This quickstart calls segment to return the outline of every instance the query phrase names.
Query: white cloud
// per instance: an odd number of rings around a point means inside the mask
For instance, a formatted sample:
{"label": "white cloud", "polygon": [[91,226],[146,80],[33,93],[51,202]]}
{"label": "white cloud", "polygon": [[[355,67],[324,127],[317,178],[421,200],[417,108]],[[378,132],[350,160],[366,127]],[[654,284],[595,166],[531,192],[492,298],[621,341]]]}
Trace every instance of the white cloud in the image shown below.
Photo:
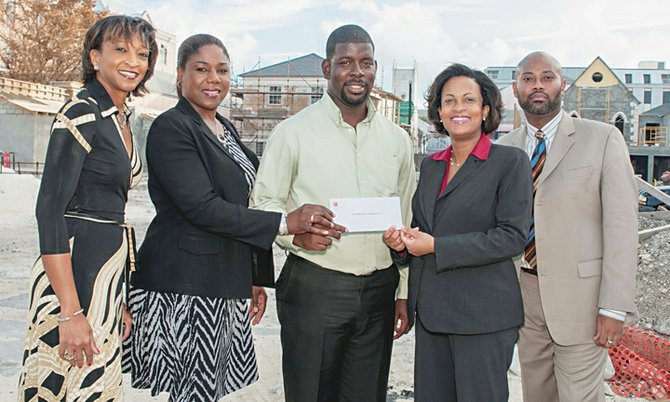
{"label": "white cloud", "polygon": [[[384,70],[384,86],[390,90],[393,61],[401,67],[410,67],[417,60],[422,91],[437,73],[451,62],[459,62],[478,68],[495,65],[514,65],[528,52],[541,49],[552,53],[564,66],[585,66],[599,55],[612,67],[635,67],[640,60],[658,60],[670,62],[670,47],[668,43],[670,0],[647,0],[640,2],[625,0],[563,0],[560,4],[527,0],[451,0],[447,3],[442,0],[385,1],[379,0],[344,0],[334,3],[323,0],[176,0],[147,7],[157,27],[177,34],[178,43],[192,33],[207,32],[220,37],[229,48],[237,72],[251,68],[262,57],[262,66],[311,52],[324,55],[326,37],[334,28],[345,23],[358,23],[369,31],[376,44],[376,56],[380,63],[379,81]],[[268,41],[274,31],[278,39]]]}

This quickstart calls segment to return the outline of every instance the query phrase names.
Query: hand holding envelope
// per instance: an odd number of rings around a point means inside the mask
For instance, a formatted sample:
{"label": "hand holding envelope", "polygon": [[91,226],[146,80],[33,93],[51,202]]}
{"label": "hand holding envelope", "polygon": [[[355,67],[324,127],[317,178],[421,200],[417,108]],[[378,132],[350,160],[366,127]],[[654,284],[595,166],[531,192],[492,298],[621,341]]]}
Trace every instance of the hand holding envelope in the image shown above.
{"label": "hand holding envelope", "polygon": [[345,227],[333,222],[334,216],[333,212],[327,208],[319,205],[311,204],[305,204],[297,209],[287,214],[286,221],[289,234],[299,234],[308,233],[316,235],[327,236],[339,239],[341,234],[347,231]]}
{"label": "hand holding envelope", "polygon": [[428,233],[422,232],[417,228],[409,228],[403,227],[400,231],[400,238],[410,254],[419,257],[427,254],[434,253],[434,237]]}
{"label": "hand holding envelope", "polygon": [[352,233],[369,232],[384,232],[389,226],[402,227],[402,221],[400,203],[399,197],[370,197],[348,198],[335,198],[330,200],[330,207],[336,216],[335,221],[344,226]]}

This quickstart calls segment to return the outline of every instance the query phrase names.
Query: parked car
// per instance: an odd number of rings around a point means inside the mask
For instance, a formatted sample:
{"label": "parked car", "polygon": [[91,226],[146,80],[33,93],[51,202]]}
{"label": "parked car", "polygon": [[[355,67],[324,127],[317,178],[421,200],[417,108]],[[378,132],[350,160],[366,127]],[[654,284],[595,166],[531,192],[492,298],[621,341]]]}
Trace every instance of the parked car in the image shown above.
{"label": "parked car", "polygon": [[[645,190],[640,190],[638,194],[639,207],[639,211],[653,211],[658,210],[661,205],[665,208],[670,209],[670,205],[668,205],[661,201],[657,198],[651,195]],[[670,195],[670,185],[665,186],[661,186],[655,187],[666,194]]]}

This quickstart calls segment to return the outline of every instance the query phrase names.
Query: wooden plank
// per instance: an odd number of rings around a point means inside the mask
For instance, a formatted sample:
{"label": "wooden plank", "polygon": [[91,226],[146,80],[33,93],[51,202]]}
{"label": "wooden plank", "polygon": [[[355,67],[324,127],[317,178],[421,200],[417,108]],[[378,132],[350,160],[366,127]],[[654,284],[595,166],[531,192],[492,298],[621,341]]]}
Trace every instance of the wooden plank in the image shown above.
{"label": "wooden plank", "polygon": [[670,225],[666,225],[658,227],[641,231],[638,233],[640,242],[658,233],[666,231],[670,229]]}
{"label": "wooden plank", "polygon": [[650,219],[661,220],[670,220],[670,211],[662,211],[658,210],[660,211],[655,211],[641,212],[638,214],[642,217],[645,217]]}
{"label": "wooden plank", "polygon": [[663,203],[670,206],[670,195],[666,194],[649,183],[640,178],[636,176],[635,178],[638,189],[644,190],[651,195],[658,199]]}

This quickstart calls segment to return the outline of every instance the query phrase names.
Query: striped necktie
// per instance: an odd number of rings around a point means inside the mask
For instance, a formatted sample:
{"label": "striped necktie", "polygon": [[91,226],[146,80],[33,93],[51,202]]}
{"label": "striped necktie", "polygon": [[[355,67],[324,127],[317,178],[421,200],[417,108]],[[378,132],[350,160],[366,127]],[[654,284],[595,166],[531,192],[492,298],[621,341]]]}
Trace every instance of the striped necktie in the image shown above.
{"label": "striped necktie", "polygon": [[[546,150],[545,135],[540,129],[534,134],[538,141],[531,157],[531,164],[533,187],[533,200],[535,196],[537,188],[538,180],[546,161]],[[537,264],[535,240],[534,210],[533,212],[528,239],[525,249],[524,257],[526,261],[530,266],[532,270],[537,271]]]}

